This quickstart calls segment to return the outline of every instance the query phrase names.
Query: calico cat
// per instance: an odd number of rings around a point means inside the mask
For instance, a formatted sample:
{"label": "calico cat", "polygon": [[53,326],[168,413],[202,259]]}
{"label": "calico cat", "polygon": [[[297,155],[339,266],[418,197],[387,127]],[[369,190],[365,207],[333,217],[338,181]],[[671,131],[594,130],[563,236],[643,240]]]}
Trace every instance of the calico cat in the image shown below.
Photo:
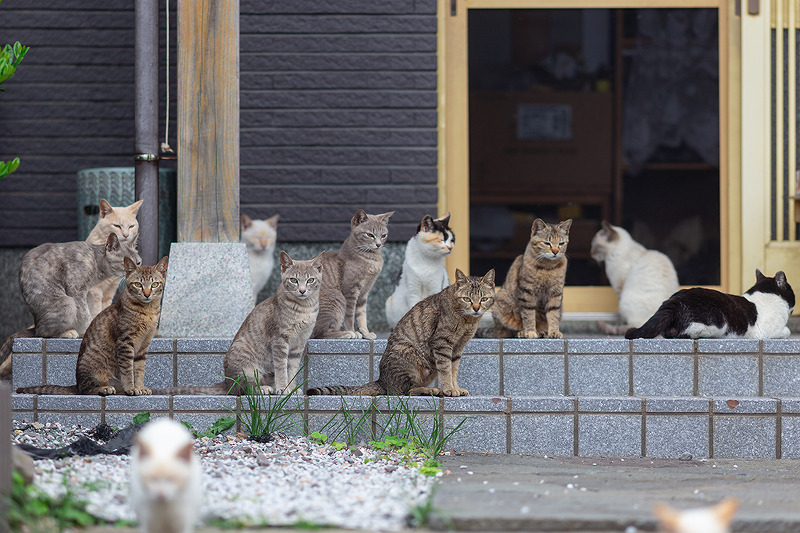
{"label": "calico cat", "polygon": [[139,526],[144,533],[191,533],[202,502],[201,464],[194,451],[194,443],[191,433],[181,424],[167,418],[161,418],[145,425],[135,436],[131,456],[130,496]]}
{"label": "calico cat", "polygon": [[439,292],[450,284],[444,260],[453,250],[455,238],[449,225],[450,213],[436,219],[426,214],[417,229],[417,233],[407,243],[404,260],[395,290],[386,301],[385,309],[387,321],[390,327],[394,328],[402,316],[418,302],[431,295]]}
{"label": "calico cat", "polygon": [[240,241],[246,245],[253,293],[257,303],[259,294],[269,279],[274,266],[274,255],[277,233],[277,224],[280,215],[275,215],[267,219],[252,219],[243,213],[240,218],[240,226],[241,232]]}
{"label": "calico cat", "polygon": [[[380,360],[378,381],[356,387],[334,386],[308,389],[307,395],[418,395],[467,396],[468,391],[458,386],[457,381],[461,355],[467,342],[474,336],[482,315],[492,307],[494,300],[494,269],[481,277],[467,277],[457,268],[455,283],[416,304],[398,323],[390,335],[385,351]],[[439,375],[440,387],[428,387]]]}
{"label": "calico cat", "polygon": [[732,520],[735,513],[738,508],[738,502],[733,499],[726,499],[713,506],[680,511],[672,508],[662,503],[657,503],[654,510],[660,526],[660,530],[666,533],[729,533]]}
{"label": "calico cat", "polygon": [[532,224],[530,240],[526,247],[524,254],[517,257],[512,264],[502,288],[497,292],[492,316],[495,322],[494,334],[499,337],[507,337],[536,338],[546,336],[550,338],[563,338],[560,328],[562,312],[562,302],[567,264],[566,252],[569,239],[569,230],[572,223],[571,219],[556,224],[548,224],[538,217]]}
{"label": "calico cat", "polygon": [[[111,233],[115,233],[121,243],[130,243],[135,249],[138,239],[139,225],[136,217],[143,200],[140,200],[126,207],[112,207],[105,199],[101,199],[99,203],[100,218],[85,241],[91,244],[104,244]],[[115,276],[102,281],[90,289],[87,298],[92,319],[103,309],[111,304],[121,280],[121,276]]]}
{"label": "calico cat", "polygon": [[606,275],[619,298],[619,313],[623,324],[617,326],[601,321],[597,325],[604,334],[623,335],[631,327],[639,327],[647,321],[664,301],[679,290],[678,276],[672,263],[666,255],[655,250],[649,250],[634,240],[626,230],[603,221],[602,228],[593,237],[591,245],[591,257],[599,263],[604,263]]}
{"label": "calico cat", "polygon": [[666,338],[719,338],[723,337],[764,339],[771,338],[787,338],[791,334],[786,324],[795,304],[795,297],[783,271],[778,271],[774,278],[765,277],[757,268],[756,273],[756,284],[741,296],[728,294],[705,288],[695,288],[680,290],[663,303],[652,317],[642,327],[629,329],[624,336],[629,339],[652,338],[661,335]]}
{"label": "calico cat", "polygon": [[394,211],[376,215],[368,214],[360,208],[351,219],[351,232],[338,251],[323,251],[322,258],[324,267],[318,319],[311,337],[316,338],[360,338],[375,339],[376,335],[368,330],[366,311],[368,295],[383,266],[382,248],[388,233],[388,219],[393,215]]}
{"label": "calico cat", "polygon": [[22,388],[16,392],[36,394],[96,394],[103,396],[119,393],[138,396],[151,394],[151,390],[144,386],[145,361],[150,343],[157,330],[168,260],[166,256],[155,266],[137,266],[128,256],[124,260],[126,286],[117,302],[105,309],[92,321],[85,334],[79,350],[76,368],[76,385],[70,387],[50,385]]}
{"label": "calico cat", "polygon": [[290,392],[294,387],[293,379],[297,373],[304,350],[317,318],[323,265],[320,255],[305,261],[295,261],[283,250],[280,254],[281,272],[281,283],[275,295],[259,303],[243,322],[225,356],[223,365],[226,379],[220,383],[206,387],[177,387],[155,390],[155,394],[247,394],[247,386],[258,382],[263,393]]}

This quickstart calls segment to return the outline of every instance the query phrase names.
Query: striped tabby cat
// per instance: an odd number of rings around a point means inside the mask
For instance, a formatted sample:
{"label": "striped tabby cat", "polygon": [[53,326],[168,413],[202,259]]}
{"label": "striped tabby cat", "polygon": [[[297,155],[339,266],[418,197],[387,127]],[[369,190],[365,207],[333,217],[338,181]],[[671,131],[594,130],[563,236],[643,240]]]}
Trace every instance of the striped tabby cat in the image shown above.
{"label": "striped tabby cat", "polygon": [[523,255],[517,257],[513,262],[502,288],[498,291],[492,315],[495,322],[494,334],[499,337],[540,338],[538,337],[563,338],[559,329],[562,313],[562,301],[567,265],[566,251],[569,239],[569,230],[572,223],[571,219],[556,224],[548,224],[538,218],[532,223],[531,236]]}
{"label": "striped tabby cat", "polygon": [[20,388],[16,392],[38,394],[96,394],[103,396],[119,393],[135,396],[151,394],[151,390],[144,386],[145,361],[150,343],[157,330],[168,260],[166,256],[155,266],[138,266],[127,256],[124,260],[126,286],[116,303],[106,308],[92,321],[83,338],[79,351],[76,369],[76,385],[67,387],[54,385]]}
{"label": "striped tabby cat", "polygon": [[[336,386],[308,389],[308,395],[418,395],[467,396],[468,391],[459,387],[457,381],[461,355],[467,342],[474,336],[482,315],[491,308],[494,301],[494,269],[481,278],[465,276],[460,270],[456,270],[456,282],[443,290],[417,303],[399,322],[390,335],[384,354],[380,360],[378,381],[361,386],[350,387]],[[438,374],[440,387],[429,387]]]}
{"label": "striped tabby cat", "polygon": [[382,247],[386,240],[388,232],[388,220],[395,212],[390,212],[377,215],[370,215],[360,208],[351,219],[351,232],[338,251],[327,251],[323,253],[322,260],[324,267],[319,313],[316,325],[312,334],[312,338],[361,338],[373,339],[377,336],[368,330],[366,311],[368,294],[383,267]]}

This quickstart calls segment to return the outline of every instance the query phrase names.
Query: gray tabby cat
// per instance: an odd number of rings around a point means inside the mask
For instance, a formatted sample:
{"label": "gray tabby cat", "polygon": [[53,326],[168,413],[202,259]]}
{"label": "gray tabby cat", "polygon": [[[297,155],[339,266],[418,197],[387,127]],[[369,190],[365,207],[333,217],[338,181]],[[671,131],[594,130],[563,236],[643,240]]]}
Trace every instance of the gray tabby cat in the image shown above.
{"label": "gray tabby cat", "polygon": [[351,220],[351,232],[338,251],[327,251],[322,254],[324,269],[319,314],[316,325],[312,334],[312,338],[362,338],[373,339],[377,336],[368,330],[366,311],[368,295],[383,266],[382,248],[388,233],[388,220],[395,211],[377,215],[368,214],[360,208]]}
{"label": "gray tabby cat", "polygon": [[[494,269],[482,277],[467,277],[457,268],[455,283],[416,304],[399,322],[390,335],[384,354],[380,360],[378,381],[361,386],[333,386],[308,389],[308,395],[422,395],[463,396],[468,395],[468,391],[458,386],[457,379],[462,352],[467,342],[474,336],[482,315],[493,306],[494,298]],[[429,387],[438,374],[440,382],[440,387]]]}
{"label": "gray tabby cat", "polygon": [[0,346],[0,378],[11,374],[11,361],[9,357],[14,338],[25,337],[58,337],[77,338],[83,335],[90,323],[92,318],[87,301],[87,295],[90,289],[102,280],[112,277],[122,277],[125,272],[123,261],[127,256],[137,264],[142,263],[134,243],[121,243],[113,232],[108,237],[106,243],[95,245],[82,241],[59,243],[46,243],[32,249],[23,256],[19,272],[19,278],[22,295],[34,317],[34,327],[14,333]]}
{"label": "gray tabby cat", "polygon": [[290,392],[294,387],[292,381],[298,370],[303,353],[317,318],[323,265],[320,255],[305,261],[295,261],[283,250],[280,254],[281,281],[276,294],[258,304],[247,317],[236,334],[223,362],[226,381],[207,387],[177,387],[155,390],[154,394],[245,394],[249,385],[258,383],[263,393]]}

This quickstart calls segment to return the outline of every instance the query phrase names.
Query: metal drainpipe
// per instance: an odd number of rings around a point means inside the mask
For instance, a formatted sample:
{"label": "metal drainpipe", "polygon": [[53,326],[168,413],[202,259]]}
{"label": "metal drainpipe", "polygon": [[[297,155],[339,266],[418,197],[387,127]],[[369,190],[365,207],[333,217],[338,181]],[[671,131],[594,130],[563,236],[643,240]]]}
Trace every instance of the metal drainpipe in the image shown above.
{"label": "metal drainpipe", "polygon": [[136,200],[144,200],[138,212],[139,230],[138,249],[144,265],[155,265],[158,260],[158,174],[159,170],[158,147],[158,87],[159,49],[158,0],[136,0],[135,5],[135,191]]}

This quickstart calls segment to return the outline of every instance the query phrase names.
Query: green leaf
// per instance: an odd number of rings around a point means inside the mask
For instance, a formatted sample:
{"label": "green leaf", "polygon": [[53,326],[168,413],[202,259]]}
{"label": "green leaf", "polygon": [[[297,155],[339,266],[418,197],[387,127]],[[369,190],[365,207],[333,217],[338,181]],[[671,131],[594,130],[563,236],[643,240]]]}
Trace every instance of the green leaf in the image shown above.
{"label": "green leaf", "polygon": [[133,424],[137,424],[149,422],[150,420],[150,412],[148,411],[144,411],[137,413],[133,418]]}

